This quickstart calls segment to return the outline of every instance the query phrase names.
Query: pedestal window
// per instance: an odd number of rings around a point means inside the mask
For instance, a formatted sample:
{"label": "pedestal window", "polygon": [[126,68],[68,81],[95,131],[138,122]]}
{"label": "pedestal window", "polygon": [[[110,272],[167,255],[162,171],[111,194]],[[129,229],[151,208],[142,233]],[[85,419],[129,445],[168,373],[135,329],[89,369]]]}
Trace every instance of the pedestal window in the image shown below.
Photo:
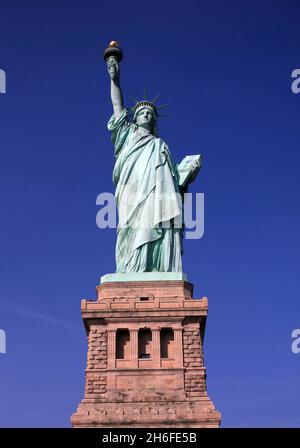
{"label": "pedestal window", "polygon": [[139,359],[148,359],[152,358],[152,337],[151,330],[147,328],[145,329],[140,329],[138,335],[138,355]]}
{"label": "pedestal window", "polygon": [[128,329],[118,329],[116,335],[116,359],[129,359],[130,357],[130,334]]}
{"label": "pedestal window", "polygon": [[160,334],[160,342],[161,354],[161,358],[174,358],[174,332],[172,328],[162,328]]}

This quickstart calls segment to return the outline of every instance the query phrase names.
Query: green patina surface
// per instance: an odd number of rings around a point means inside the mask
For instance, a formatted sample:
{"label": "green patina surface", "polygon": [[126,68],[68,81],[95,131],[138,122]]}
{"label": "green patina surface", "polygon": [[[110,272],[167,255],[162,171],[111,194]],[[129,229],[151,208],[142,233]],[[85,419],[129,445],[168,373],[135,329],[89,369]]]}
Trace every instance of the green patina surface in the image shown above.
{"label": "green patina surface", "polygon": [[119,219],[117,232],[116,253],[116,273],[123,273],[174,273],[182,274],[182,239],[183,235],[182,220],[182,194],[188,183],[194,180],[201,166],[199,155],[186,157],[180,165],[174,165],[168,146],[157,134],[157,125],[158,107],[152,102],[145,99],[136,103],[133,109],[133,119],[129,121],[127,109],[123,106],[123,97],[119,80],[120,73],[119,64],[115,56],[111,55],[107,60],[108,71],[111,79],[111,97],[114,112],[108,123],[108,128],[111,133],[112,141],[115,147],[115,154],[116,160],[113,173],[113,180],[116,186],[115,194]]}

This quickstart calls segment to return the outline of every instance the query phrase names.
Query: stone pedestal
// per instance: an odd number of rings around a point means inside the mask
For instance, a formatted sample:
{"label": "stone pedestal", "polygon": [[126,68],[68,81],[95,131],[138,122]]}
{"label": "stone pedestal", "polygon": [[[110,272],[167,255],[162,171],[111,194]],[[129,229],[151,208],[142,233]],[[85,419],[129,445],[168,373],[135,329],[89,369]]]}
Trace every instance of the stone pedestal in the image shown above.
{"label": "stone pedestal", "polygon": [[72,427],[89,427],[124,428],[129,427],[162,428],[219,427],[221,415],[216,410],[206,391],[206,376],[203,355],[203,342],[208,305],[206,298],[193,299],[193,285],[183,280],[148,281],[112,281],[106,282],[97,287],[98,301],[82,300],[81,307],[82,315],[88,338],[88,351],[84,398],[71,418]]}

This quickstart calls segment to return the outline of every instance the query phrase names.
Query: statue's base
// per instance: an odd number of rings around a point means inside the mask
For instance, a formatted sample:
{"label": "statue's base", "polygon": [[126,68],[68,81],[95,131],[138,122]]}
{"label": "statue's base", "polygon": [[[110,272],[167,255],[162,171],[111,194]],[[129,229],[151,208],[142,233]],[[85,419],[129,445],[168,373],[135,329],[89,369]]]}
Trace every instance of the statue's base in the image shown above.
{"label": "statue's base", "polygon": [[207,298],[193,299],[193,285],[183,280],[146,280],[141,281],[134,280],[120,281],[104,281],[97,287],[98,301],[82,300],[82,315],[88,336],[88,360],[86,372],[85,396],[71,420],[73,427],[105,427],[118,428],[133,427],[174,428],[219,427],[221,417],[206,393],[206,376],[203,358],[203,342],[207,312]]}
{"label": "statue's base", "polygon": [[93,427],[98,428],[180,428],[215,428],[220,426],[220,415],[215,409],[210,400],[206,396],[203,400],[189,404],[184,401],[171,401],[162,403],[157,401],[147,402],[124,403],[120,404],[120,402],[95,404],[82,402],[79,406],[76,413],[72,417],[72,426],[79,428],[89,428]]}
{"label": "statue's base", "polygon": [[115,273],[103,275],[100,279],[100,284],[111,282],[140,282],[148,281],[157,282],[155,281],[180,280],[187,281],[187,274],[180,272],[144,272],[131,272],[129,273]]}

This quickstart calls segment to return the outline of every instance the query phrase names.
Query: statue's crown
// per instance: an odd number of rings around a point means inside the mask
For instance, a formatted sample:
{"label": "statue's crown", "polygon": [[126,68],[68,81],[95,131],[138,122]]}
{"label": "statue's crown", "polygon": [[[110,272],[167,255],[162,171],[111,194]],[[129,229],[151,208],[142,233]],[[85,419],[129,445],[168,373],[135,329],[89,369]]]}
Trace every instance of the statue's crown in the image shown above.
{"label": "statue's crown", "polygon": [[157,110],[155,105],[153,102],[146,100],[142,100],[137,102],[136,103],[132,108],[132,113],[134,117],[139,109],[144,107],[148,107],[152,109],[157,117]]}
{"label": "statue's crown", "polygon": [[158,98],[160,95],[160,93],[155,96],[151,101],[147,99],[146,88],[144,94],[144,99],[139,101],[135,99],[135,105],[131,108],[132,112],[133,118],[135,118],[138,110],[144,107],[148,107],[155,112],[155,117],[161,116],[158,112],[159,109],[166,106],[166,104],[161,105],[157,106],[155,103]]}

